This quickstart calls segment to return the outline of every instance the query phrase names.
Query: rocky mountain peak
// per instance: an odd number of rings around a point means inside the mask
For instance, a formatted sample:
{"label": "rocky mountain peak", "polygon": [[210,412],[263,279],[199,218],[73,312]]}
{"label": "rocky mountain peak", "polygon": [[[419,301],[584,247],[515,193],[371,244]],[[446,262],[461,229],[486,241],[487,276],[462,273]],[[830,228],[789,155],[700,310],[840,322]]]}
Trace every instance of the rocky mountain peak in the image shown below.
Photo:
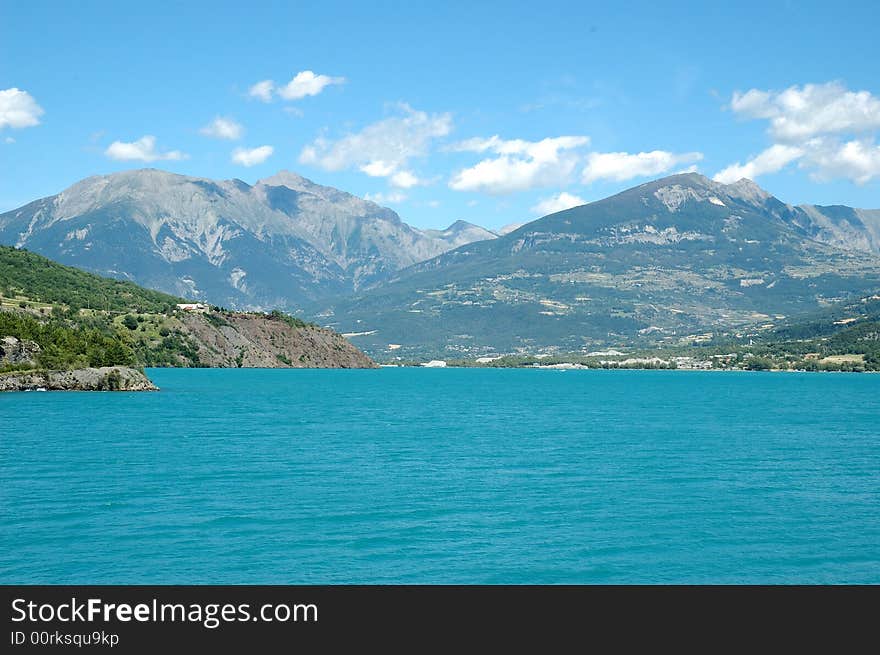
{"label": "rocky mountain peak", "polygon": [[460,232],[468,229],[475,228],[483,229],[476,225],[467,221],[460,219],[452,223],[445,231],[448,232]]}
{"label": "rocky mountain peak", "polygon": [[432,239],[445,243],[450,249],[478,241],[480,241],[497,238],[497,234],[482,227],[460,219],[454,222],[444,230],[422,230],[422,233]]}
{"label": "rocky mountain peak", "polygon": [[320,186],[308,179],[294,172],[286,170],[282,170],[277,173],[269,177],[258,180],[256,184],[267,186],[284,186],[295,191],[311,191],[316,187]]}
{"label": "rocky mountain peak", "polygon": [[709,202],[715,205],[727,207],[736,204],[744,204],[755,207],[762,207],[772,196],[751,180],[744,178],[732,184],[726,184],[712,180],[698,173],[683,173],[662,178],[637,187],[629,192],[639,192],[644,199],[650,195],[659,200],[672,212],[677,212],[683,203],[692,200]]}
{"label": "rocky mountain peak", "polygon": [[771,194],[766,191],[753,181],[747,178],[742,178],[736,182],[728,185],[722,185],[726,193],[731,197],[735,197],[744,201],[756,203],[761,203],[771,198]]}

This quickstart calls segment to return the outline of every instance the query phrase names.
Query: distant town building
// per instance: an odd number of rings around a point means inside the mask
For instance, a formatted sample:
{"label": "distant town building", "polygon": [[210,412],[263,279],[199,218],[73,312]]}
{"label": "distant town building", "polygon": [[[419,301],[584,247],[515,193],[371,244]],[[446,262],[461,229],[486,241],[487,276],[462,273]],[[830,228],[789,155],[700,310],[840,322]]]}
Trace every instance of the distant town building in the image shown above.
{"label": "distant town building", "polygon": [[190,312],[201,313],[205,313],[209,311],[211,307],[207,304],[201,303],[180,303],[176,305],[178,310]]}
{"label": "distant town building", "polygon": [[673,359],[678,369],[700,370],[704,370],[713,368],[712,362],[708,360],[699,360],[693,357],[684,356],[682,357],[674,357]]}

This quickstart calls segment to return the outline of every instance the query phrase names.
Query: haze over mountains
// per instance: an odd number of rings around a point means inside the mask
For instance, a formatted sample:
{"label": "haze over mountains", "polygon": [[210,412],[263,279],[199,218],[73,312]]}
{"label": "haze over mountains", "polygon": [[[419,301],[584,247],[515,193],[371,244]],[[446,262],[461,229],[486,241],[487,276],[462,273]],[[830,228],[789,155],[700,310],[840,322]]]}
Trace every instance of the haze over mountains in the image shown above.
{"label": "haze over mountains", "polygon": [[697,174],[682,174],[650,182],[605,199],[547,216],[499,235],[461,220],[445,230],[419,230],[404,223],[394,211],[285,171],[250,186],[239,180],[213,181],[146,169],[86,179],[61,193],[0,215],[0,243],[25,247],[62,262],[227,307],[296,310],[353,336],[354,343],[376,356],[438,354],[469,355],[511,351],[576,350],[643,341],[676,342],[688,336],[775,327],[788,316],[880,289],[880,210],[787,205],[746,179],[726,186]]}

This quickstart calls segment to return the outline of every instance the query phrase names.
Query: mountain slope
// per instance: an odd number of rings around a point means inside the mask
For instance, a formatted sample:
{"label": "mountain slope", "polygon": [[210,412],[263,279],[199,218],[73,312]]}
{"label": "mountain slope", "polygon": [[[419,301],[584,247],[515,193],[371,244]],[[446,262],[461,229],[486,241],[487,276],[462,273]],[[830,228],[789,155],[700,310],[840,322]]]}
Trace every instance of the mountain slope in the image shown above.
{"label": "mountain slope", "polygon": [[868,252],[880,253],[880,210],[872,210],[856,209],[844,206],[827,206],[801,205],[793,209],[792,222],[813,239],[826,243],[848,249],[861,250]]}
{"label": "mountain slope", "polygon": [[178,303],[185,302],[182,298],[138,286],[130,282],[105,278],[71,267],[59,264],[35,253],[0,245],[0,296],[13,297],[20,294],[47,304],[62,304],[77,308],[92,308],[110,311],[170,311]]}
{"label": "mountain slope", "polygon": [[333,306],[321,319],[339,330],[366,333],[354,341],[376,356],[434,354],[456,355],[503,351],[575,350],[609,344],[639,341],[672,342],[706,333],[718,334],[775,325],[785,315],[805,312],[826,303],[880,288],[880,259],[873,250],[854,247],[855,239],[840,240],[839,233],[820,232],[805,210],[784,204],[748,180],[725,186],[694,173],[653,181],[600,201],[549,215],[494,240],[472,243],[406,269],[387,283]]}
{"label": "mountain slope", "polygon": [[876,293],[869,296],[832,304],[807,315],[794,317],[766,336],[773,339],[795,341],[826,337],[867,324],[880,324],[880,294]]}
{"label": "mountain slope", "polygon": [[460,229],[434,236],[408,226],[391,210],[333,188],[321,186],[287,171],[250,185],[238,180],[215,181],[147,169],[88,178],[57,194],[0,215],[0,243],[26,248],[67,264],[170,293],[208,300],[214,304],[244,309],[283,308],[294,311],[304,303],[344,294],[384,279],[400,269],[441,253],[468,240]]}
{"label": "mountain slope", "polygon": [[207,310],[194,313],[177,308],[182,299],[141,288],[129,282],[110,280],[51,261],[35,254],[0,245],[0,371],[34,368],[64,369],[121,365],[296,368],[370,368],[375,364],[337,333],[276,312],[265,314]]}

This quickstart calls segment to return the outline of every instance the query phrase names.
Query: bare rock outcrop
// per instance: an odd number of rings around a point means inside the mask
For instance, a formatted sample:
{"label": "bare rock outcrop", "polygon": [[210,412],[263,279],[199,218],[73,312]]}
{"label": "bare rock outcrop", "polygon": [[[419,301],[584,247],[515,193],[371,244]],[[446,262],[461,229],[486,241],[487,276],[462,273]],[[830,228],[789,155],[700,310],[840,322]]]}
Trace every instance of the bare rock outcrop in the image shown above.
{"label": "bare rock outcrop", "polygon": [[216,313],[211,315],[195,314],[184,316],[181,321],[188,336],[197,344],[200,364],[215,367],[270,368],[376,368],[376,363],[336,332],[314,325],[293,325],[282,318],[261,314],[231,313]]}
{"label": "bare rock outcrop", "polygon": [[111,367],[90,368],[61,371],[30,371],[10,373],[0,375],[0,391],[29,391],[44,390],[53,391],[57,390],[70,391],[154,391],[158,389],[142,371],[124,366],[115,366]]}
{"label": "bare rock outcrop", "polygon": [[0,365],[7,364],[29,364],[35,362],[41,350],[38,344],[29,340],[21,340],[13,336],[5,336],[0,339]]}

